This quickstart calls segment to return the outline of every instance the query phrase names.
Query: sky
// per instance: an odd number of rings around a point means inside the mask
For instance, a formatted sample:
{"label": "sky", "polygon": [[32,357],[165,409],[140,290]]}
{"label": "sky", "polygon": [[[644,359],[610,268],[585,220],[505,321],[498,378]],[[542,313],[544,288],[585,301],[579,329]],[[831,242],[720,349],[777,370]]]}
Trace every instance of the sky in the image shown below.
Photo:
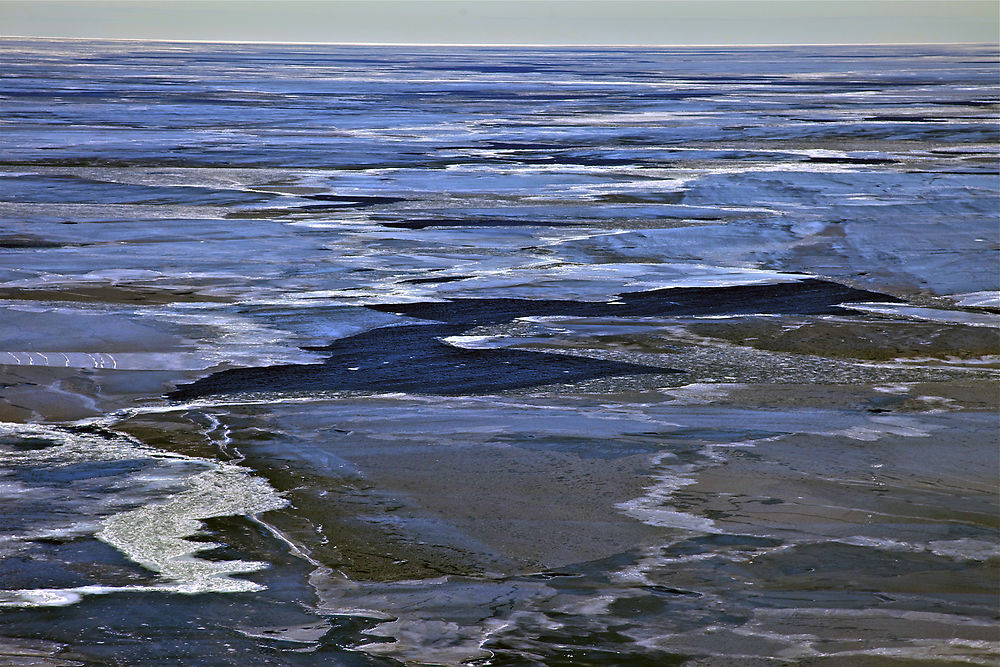
{"label": "sky", "polygon": [[995,0],[0,0],[0,36],[92,37],[126,39],[364,43],[497,44],[766,44],[999,42],[1000,38],[1000,4]]}

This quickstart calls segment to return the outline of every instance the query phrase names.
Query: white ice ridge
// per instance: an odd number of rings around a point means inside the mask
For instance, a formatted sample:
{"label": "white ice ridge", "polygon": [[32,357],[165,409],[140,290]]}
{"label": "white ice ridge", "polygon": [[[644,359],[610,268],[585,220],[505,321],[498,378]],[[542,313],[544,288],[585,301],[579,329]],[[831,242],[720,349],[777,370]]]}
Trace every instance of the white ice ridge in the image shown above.
{"label": "white ice ridge", "polygon": [[648,525],[708,533],[715,533],[714,520],[681,511],[669,504],[675,492],[684,487],[697,483],[695,474],[700,467],[692,464],[678,465],[664,465],[665,461],[676,458],[674,454],[667,452],[653,456],[652,465],[659,470],[654,474],[652,483],[644,488],[644,494],[636,498],[617,504],[616,507],[632,517]]}
{"label": "white ice ridge", "polygon": [[[155,460],[141,472],[123,475],[117,484],[121,502],[101,502],[95,507],[86,503],[79,513],[71,513],[65,519],[54,517],[60,525],[46,525],[45,531],[91,534],[99,520],[94,536],[117,550],[131,560],[160,576],[158,582],[143,586],[86,586],[63,589],[12,590],[0,592],[0,606],[56,606],[76,603],[83,595],[110,593],[120,591],[165,591],[185,593],[254,591],[263,588],[259,584],[232,576],[267,568],[264,562],[236,560],[212,561],[197,558],[195,554],[218,545],[187,540],[202,529],[202,521],[214,517],[255,515],[287,506],[288,502],[263,479],[235,464],[159,451],[123,435],[72,431],[47,425],[0,422],[0,435],[51,441],[51,446],[29,451],[3,450],[4,461],[13,466],[39,465],[62,466],[101,461]],[[136,498],[160,497],[162,501],[149,500],[135,509],[123,509],[121,505],[134,506]],[[14,535],[12,540],[30,540],[33,535]]]}
{"label": "white ice ridge", "polygon": [[175,495],[165,503],[145,506],[106,518],[96,537],[116,548],[133,561],[169,580],[173,590],[186,593],[219,592],[238,592],[260,590],[261,585],[229,576],[267,568],[267,563],[237,560],[214,562],[193,557],[194,551],[214,548],[215,544],[189,541],[185,538],[199,532],[202,519],[235,515],[254,515],[286,506],[288,502],[263,480],[234,465],[223,464],[190,478],[187,490]]}
{"label": "white ice ridge", "polygon": [[844,303],[840,306],[858,311],[884,315],[896,316],[908,319],[955,324],[961,324],[994,328],[1000,328],[1000,316],[995,314],[912,306],[904,304],[871,302],[873,303]]}
{"label": "white ice ridge", "polygon": [[983,291],[954,295],[950,298],[956,299],[957,305],[966,307],[989,308],[1000,308],[1000,290],[994,291]]}

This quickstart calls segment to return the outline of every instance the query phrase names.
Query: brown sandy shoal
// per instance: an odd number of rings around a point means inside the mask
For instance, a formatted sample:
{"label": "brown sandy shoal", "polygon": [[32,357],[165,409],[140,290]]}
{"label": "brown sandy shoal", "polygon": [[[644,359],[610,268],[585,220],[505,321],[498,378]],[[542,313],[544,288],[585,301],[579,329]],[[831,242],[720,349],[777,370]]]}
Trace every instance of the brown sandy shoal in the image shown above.
{"label": "brown sandy shoal", "polygon": [[[268,430],[267,420],[230,415],[224,418],[232,426],[233,447],[247,457],[241,461],[264,477],[292,502],[292,508],[269,513],[267,520],[298,543],[309,545],[312,556],[358,580],[387,581],[435,577],[444,574],[512,573],[542,570],[613,556],[648,541],[657,531],[621,513],[614,505],[640,494],[650,466],[647,455],[634,455],[610,460],[486,443],[458,447],[430,444],[416,447],[408,439],[396,443],[389,432],[379,441],[345,439],[343,448],[317,440],[323,449],[348,460],[361,475],[318,466],[282,454],[281,435]],[[203,437],[203,427],[189,412],[137,415],[116,428],[152,445],[188,455],[205,456],[220,455]]]}
{"label": "brown sandy shoal", "polygon": [[411,499],[433,517],[440,517],[491,550],[517,564],[519,569],[546,569],[613,556],[647,540],[656,531],[622,514],[615,505],[639,494],[649,467],[648,456],[634,456],[617,459],[590,459],[554,452],[542,452],[514,447],[432,448],[419,452],[380,453],[369,457],[357,456],[352,460],[368,471],[374,484]]}
{"label": "brown sandy shoal", "polygon": [[[730,452],[721,464],[706,468],[694,475],[695,483],[675,493],[671,501],[689,513],[713,519],[715,529],[724,533],[775,536],[789,543],[805,545],[790,553],[776,552],[753,559],[744,569],[757,586],[789,590],[820,587],[841,590],[869,590],[916,594],[985,594],[997,593],[996,565],[1000,564],[995,538],[1000,523],[995,474],[1000,467],[1000,454],[995,446],[996,422],[974,413],[952,413],[925,420],[900,423],[904,429],[914,424],[928,426],[925,434],[861,436],[798,434]],[[830,543],[841,545],[836,556]]]}
{"label": "brown sandy shoal", "polygon": [[0,300],[29,301],[99,303],[143,305],[160,305],[172,303],[192,303],[205,302],[228,303],[233,299],[201,293],[192,289],[172,289],[136,286],[103,286],[78,286],[55,289],[13,288],[0,288]]}
{"label": "brown sandy shoal", "polygon": [[919,357],[972,359],[990,355],[1000,355],[1000,329],[977,326],[896,321],[875,321],[775,318],[746,318],[733,321],[699,322],[688,324],[688,329],[698,335],[720,339],[764,350],[821,355],[831,357],[883,361],[899,358]]}
{"label": "brown sandy shoal", "polygon": [[[315,557],[357,579],[392,580],[432,577],[442,573],[511,572],[542,570],[608,557],[665,539],[664,529],[644,524],[615,506],[646,494],[656,475],[648,452],[613,458],[589,458],[572,453],[484,441],[458,445],[452,433],[436,441],[431,423],[425,439],[394,435],[391,420],[364,435],[336,418],[352,414],[342,409],[328,417],[319,405],[301,408],[309,444],[282,445],[287,436],[265,406],[214,409],[231,429],[232,447],[245,457],[244,462],[290,499],[294,508],[271,513],[269,520],[297,542],[311,545]],[[737,532],[849,537],[871,522],[870,513],[901,513],[933,483],[942,457],[935,430],[930,437],[879,436],[874,442],[841,436],[798,435],[728,456],[724,465],[708,465],[696,473],[696,483],[672,494],[684,511],[716,520],[721,529]],[[973,405],[988,411],[995,388],[987,381],[880,388],[827,385],[752,386],[730,385],[600,397],[618,403],[657,401],[779,410],[815,407],[866,412],[877,418],[944,419],[957,412],[940,412],[943,406]],[[118,427],[154,446],[193,456],[226,456],[204,437],[205,424],[194,413],[139,414]],[[948,489],[928,496],[941,505],[915,523],[973,522],[988,528],[981,511],[990,480],[961,477],[953,485],[963,484],[976,499],[969,508],[950,504]],[[966,456],[987,462],[989,429],[981,425],[956,432],[964,444],[943,451],[952,460]],[[902,468],[908,477],[900,490],[876,483],[867,457],[882,464],[890,477]],[[321,463],[328,451],[333,460],[345,460],[357,471],[347,473]],[[346,400],[362,415],[370,398]],[[920,400],[931,391],[940,401]],[[965,474],[961,465],[952,473]]]}
{"label": "brown sandy shoal", "polygon": [[88,369],[30,365],[0,365],[0,421],[17,422],[67,422],[101,415],[123,408],[132,407],[162,394],[182,378],[190,377],[190,373],[166,371]]}
{"label": "brown sandy shoal", "polygon": [[663,390],[669,396],[680,396],[679,400],[705,401],[715,405],[767,409],[788,409],[818,407],[876,412],[892,412],[905,413],[944,410],[995,411],[1000,404],[1000,385],[989,379],[967,379],[938,382],[912,382],[882,385],[806,384],[704,384],[698,392],[682,387],[675,390]]}

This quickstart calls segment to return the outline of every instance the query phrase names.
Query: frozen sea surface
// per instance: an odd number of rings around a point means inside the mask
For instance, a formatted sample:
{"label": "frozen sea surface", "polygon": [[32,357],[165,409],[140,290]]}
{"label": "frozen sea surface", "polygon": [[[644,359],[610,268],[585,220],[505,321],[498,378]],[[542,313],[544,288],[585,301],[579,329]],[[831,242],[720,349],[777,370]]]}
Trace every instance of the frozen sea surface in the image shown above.
{"label": "frozen sea surface", "polygon": [[438,665],[994,664],[998,654],[997,420],[1000,313],[997,48],[993,46],[584,48],[386,47],[5,40],[0,46],[0,657],[11,664]]}

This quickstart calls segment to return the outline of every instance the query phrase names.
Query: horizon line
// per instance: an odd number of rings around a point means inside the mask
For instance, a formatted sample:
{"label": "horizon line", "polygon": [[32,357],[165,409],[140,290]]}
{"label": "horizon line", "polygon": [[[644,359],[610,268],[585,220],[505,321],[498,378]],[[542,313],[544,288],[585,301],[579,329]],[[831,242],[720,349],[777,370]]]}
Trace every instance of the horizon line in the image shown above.
{"label": "horizon line", "polygon": [[173,43],[220,44],[310,45],[315,46],[387,46],[432,47],[450,46],[457,47],[520,48],[529,47],[552,48],[564,47],[581,48],[604,48],[723,47],[825,46],[995,46],[1000,47],[1000,42],[956,42],[952,41],[942,42],[786,42],[764,43],[560,43],[469,43],[447,42],[362,42],[316,41],[248,40],[222,40],[122,37],[82,37],[23,35],[0,35],[0,40],[13,39],[31,39],[61,41],[95,41]]}

